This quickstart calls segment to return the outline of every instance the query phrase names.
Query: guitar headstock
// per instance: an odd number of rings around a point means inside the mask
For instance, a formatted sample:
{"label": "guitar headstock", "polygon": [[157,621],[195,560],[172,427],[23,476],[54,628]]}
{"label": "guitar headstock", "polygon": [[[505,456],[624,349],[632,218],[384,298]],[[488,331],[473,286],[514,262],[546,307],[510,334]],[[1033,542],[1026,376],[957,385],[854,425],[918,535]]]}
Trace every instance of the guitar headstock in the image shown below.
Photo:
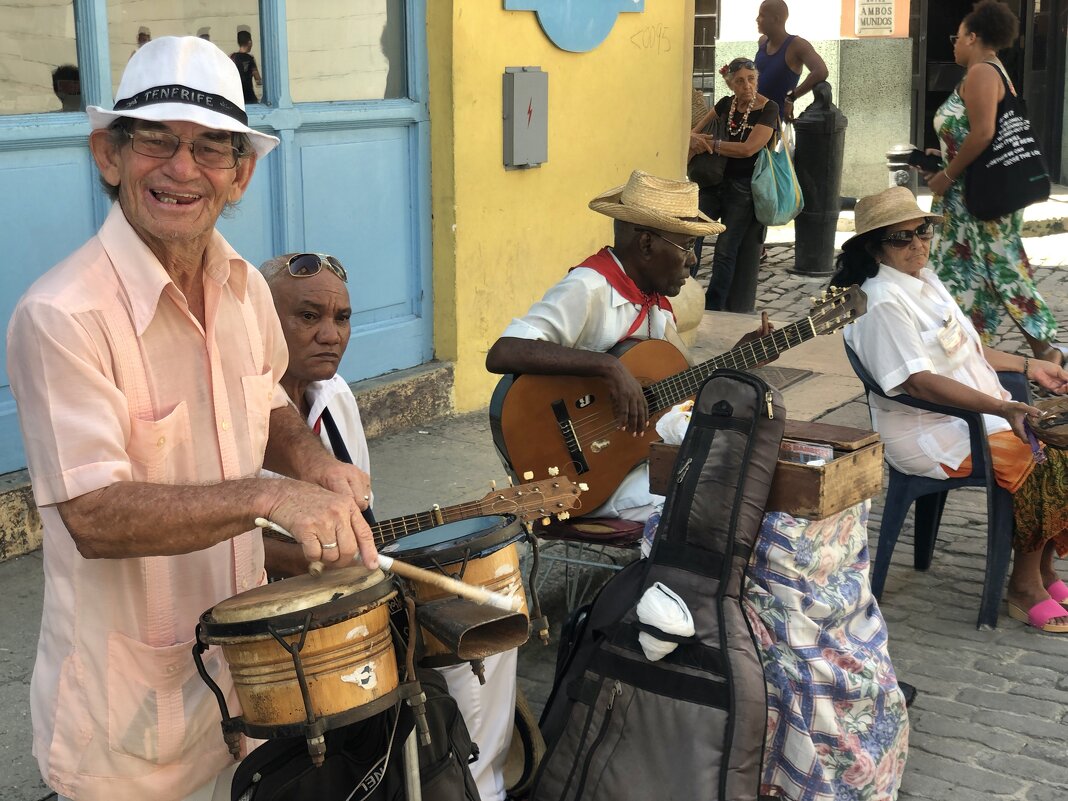
{"label": "guitar headstock", "polygon": [[570,517],[569,511],[577,506],[579,497],[584,487],[563,476],[551,476],[550,478],[537,481],[530,481],[517,485],[494,489],[478,502],[483,514],[513,514],[526,523],[556,516],[560,521]]}
{"label": "guitar headstock", "polygon": [[808,316],[817,334],[825,334],[833,332],[846,325],[865,313],[867,308],[866,294],[855,284],[847,288],[831,287],[820,296],[812,298],[813,308]]}

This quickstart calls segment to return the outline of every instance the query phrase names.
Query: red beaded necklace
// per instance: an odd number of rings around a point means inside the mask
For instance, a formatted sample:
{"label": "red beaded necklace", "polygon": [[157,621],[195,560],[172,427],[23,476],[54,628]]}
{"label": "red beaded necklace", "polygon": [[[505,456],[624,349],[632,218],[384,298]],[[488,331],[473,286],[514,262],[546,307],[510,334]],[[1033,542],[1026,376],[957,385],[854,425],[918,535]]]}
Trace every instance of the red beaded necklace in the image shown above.
{"label": "red beaded necklace", "polygon": [[737,107],[737,95],[733,96],[730,107],[728,118],[728,136],[741,136],[746,130],[753,127],[749,122],[749,118],[756,100],[756,94],[750,100],[748,106],[740,123],[735,123],[735,118]]}

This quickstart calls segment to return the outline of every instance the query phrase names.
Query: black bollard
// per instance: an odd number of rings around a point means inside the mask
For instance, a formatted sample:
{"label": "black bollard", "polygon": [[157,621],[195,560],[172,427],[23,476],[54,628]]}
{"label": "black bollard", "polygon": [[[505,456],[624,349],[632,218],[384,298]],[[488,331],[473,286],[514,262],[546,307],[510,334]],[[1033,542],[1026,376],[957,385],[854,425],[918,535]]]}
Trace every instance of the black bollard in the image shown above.
{"label": "black bollard", "polygon": [[805,202],[804,208],[795,220],[795,261],[792,273],[815,276],[830,275],[834,270],[835,235],[841,204],[840,197],[845,135],[848,120],[831,101],[831,86],[825,81],[813,87],[814,100],[794,122],[796,137],[794,165]]}

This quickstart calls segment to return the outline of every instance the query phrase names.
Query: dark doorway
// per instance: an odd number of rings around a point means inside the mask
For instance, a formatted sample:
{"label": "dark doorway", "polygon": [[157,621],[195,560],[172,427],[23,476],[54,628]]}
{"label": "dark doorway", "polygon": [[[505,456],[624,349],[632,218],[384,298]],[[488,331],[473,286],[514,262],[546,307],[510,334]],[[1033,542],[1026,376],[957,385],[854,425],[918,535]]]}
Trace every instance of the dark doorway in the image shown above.
{"label": "dark doorway", "polygon": [[[1003,0],[1020,19],[1020,36],[1015,45],[1002,51],[1000,56],[1015,86],[1027,103],[1028,114],[1037,133],[1054,178],[1059,181],[1065,63],[1065,38],[1068,31],[1068,0]],[[963,76],[963,69],[955,64],[949,37],[956,33],[961,20],[972,8],[974,0],[910,0],[910,35],[913,40],[913,115],[911,141],[922,147],[939,147],[933,126],[934,114]]]}

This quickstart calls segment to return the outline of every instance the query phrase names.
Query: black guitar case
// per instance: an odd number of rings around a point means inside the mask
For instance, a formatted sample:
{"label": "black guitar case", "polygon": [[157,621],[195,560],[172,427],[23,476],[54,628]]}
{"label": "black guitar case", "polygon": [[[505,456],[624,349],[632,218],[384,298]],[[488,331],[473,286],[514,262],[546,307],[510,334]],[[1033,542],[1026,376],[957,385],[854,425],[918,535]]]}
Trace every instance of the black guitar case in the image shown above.
{"label": "black guitar case", "polygon": [[[531,801],[618,801],[655,799],[679,801],[757,801],[767,714],[764,677],[753,637],[740,603],[742,580],[758,533],[777,460],[786,416],[779,394],[750,373],[718,369],[699,391],[688,432],[682,445],[651,555],[618,572],[603,588],[582,624],[573,632],[541,721],[548,750],[535,781]],[[685,639],[666,635],[639,623],[634,609],[644,590],[660,581],[682,597],[694,618],[695,636]],[[643,630],[680,645],[660,661],[647,661],[637,638]]]}

